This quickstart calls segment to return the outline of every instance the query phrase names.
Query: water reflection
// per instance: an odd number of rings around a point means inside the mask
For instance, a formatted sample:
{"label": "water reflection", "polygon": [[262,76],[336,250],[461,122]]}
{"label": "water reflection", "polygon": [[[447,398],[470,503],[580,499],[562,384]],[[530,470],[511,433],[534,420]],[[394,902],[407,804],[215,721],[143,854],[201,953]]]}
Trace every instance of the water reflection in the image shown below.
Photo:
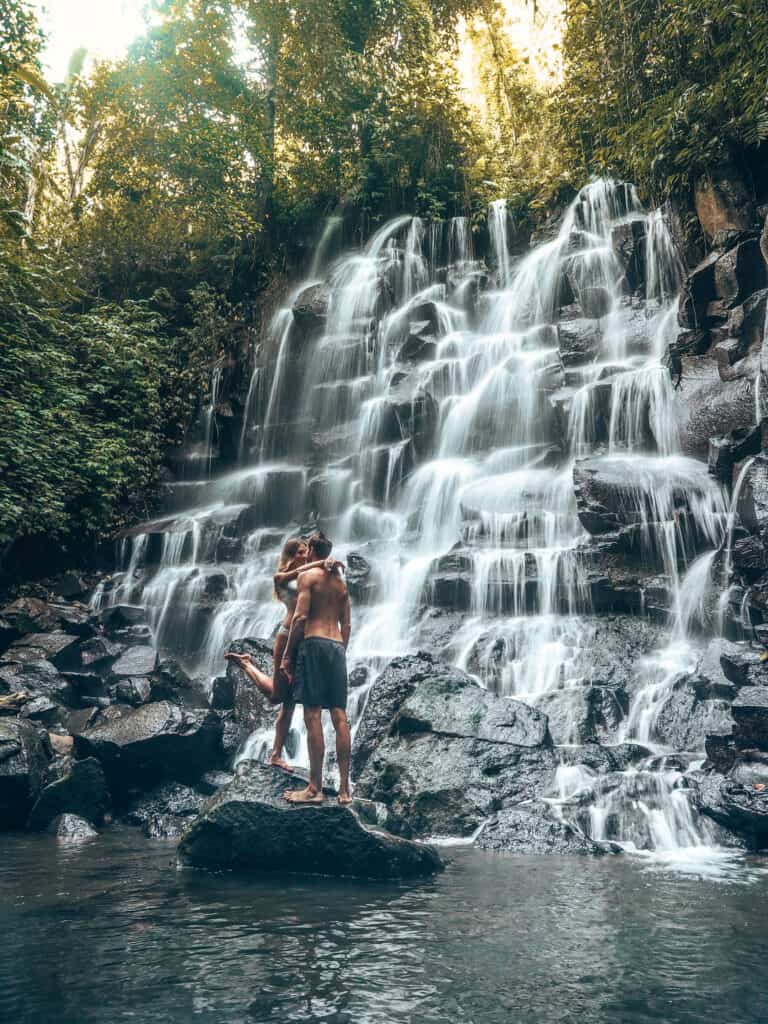
{"label": "water reflection", "polygon": [[46,837],[7,838],[0,868],[0,915],[7,946],[0,970],[0,1019],[19,1022],[188,1021],[388,1024],[462,1022],[484,1024],[557,1021],[692,1024],[708,1016],[735,1024],[757,1024],[766,1014],[764,949],[768,928],[759,906],[767,881],[759,868],[737,877],[756,884],[747,886],[648,871],[625,859],[510,858],[457,849],[447,873],[432,881],[403,886],[292,879],[247,879],[176,871],[173,847],[117,830],[84,847],[61,849]]}

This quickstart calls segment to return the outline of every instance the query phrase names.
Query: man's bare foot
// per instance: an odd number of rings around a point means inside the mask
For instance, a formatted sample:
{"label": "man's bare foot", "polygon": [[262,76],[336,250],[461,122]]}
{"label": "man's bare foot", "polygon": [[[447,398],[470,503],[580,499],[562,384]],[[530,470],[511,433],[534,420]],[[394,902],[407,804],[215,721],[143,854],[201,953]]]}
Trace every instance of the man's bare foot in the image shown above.
{"label": "man's bare foot", "polygon": [[302,804],[319,804],[323,803],[323,793],[317,791],[308,785],[304,790],[287,790],[284,795],[286,800],[291,803]]}
{"label": "man's bare foot", "polygon": [[352,796],[347,792],[340,792],[337,799],[338,804],[343,805],[349,805],[352,801]]}
{"label": "man's bare foot", "polygon": [[289,763],[282,758],[277,755],[271,755],[269,762],[270,766],[276,766],[287,771],[291,770]]}

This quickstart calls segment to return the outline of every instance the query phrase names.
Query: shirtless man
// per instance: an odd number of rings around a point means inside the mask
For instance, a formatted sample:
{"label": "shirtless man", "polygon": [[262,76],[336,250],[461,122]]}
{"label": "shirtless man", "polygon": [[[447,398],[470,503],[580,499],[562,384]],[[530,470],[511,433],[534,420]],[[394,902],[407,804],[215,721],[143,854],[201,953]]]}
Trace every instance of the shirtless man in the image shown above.
{"label": "shirtless man", "polygon": [[[340,778],[338,802],[347,805],[351,800],[349,781],[351,750],[350,732],[346,714],[347,692],[346,648],[350,637],[350,604],[346,585],[339,574],[320,568],[306,571],[299,577],[297,602],[282,663],[282,670],[293,684],[292,700],[303,704],[310,760],[310,780],[306,789],[285,791],[288,802],[320,804],[323,800],[322,778],[325,747],[322,726],[322,709],[329,709],[336,735],[336,747]],[[333,545],[320,531],[309,537],[309,560],[326,560],[330,555]]]}

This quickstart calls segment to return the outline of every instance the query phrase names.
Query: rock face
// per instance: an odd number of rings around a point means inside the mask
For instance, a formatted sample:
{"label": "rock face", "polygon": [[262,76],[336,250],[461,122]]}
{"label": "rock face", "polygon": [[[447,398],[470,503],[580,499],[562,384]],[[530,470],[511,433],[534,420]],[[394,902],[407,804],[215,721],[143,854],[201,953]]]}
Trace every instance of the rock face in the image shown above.
{"label": "rock face", "polygon": [[[488,693],[458,670],[421,677],[397,709],[379,744],[372,750],[355,789],[360,796],[387,804],[390,828],[405,836],[448,835],[470,835],[490,813],[542,794],[552,780],[556,762],[545,714],[524,704]],[[383,701],[373,706],[380,720],[384,719]],[[390,681],[390,707],[396,682]]]}
{"label": "rock face", "polygon": [[75,750],[79,757],[96,757],[103,767],[113,793],[117,797],[132,788],[145,788],[162,778],[193,779],[216,765],[221,753],[222,726],[218,716],[213,711],[183,709],[169,702],[157,702],[127,711],[120,716],[86,729],[75,735]]}
{"label": "rock face", "polygon": [[539,801],[500,811],[491,817],[482,830],[476,842],[479,847],[490,850],[537,855],[601,855],[612,851],[611,847],[593,842],[574,827],[555,818],[545,803]]}
{"label": "rock face", "polygon": [[44,733],[31,723],[25,721],[0,718],[0,830],[18,829],[25,825],[31,809],[39,795],[50,756],[50,748],[46,741]]}
{"label": "rock face", "polygon": [[364,824],[353,808],[341,806],[329,799],[324,806],[299,807],[288,804],[282,794],[293,782],[289,773],[254,762],[243,762],[238,767],[234,780],[215,795],[184,835],[179,845],[179,857],[183,864],[195,867],[388,879],[431,875],[442,868],[441,859],[433,848],[404,840]]}

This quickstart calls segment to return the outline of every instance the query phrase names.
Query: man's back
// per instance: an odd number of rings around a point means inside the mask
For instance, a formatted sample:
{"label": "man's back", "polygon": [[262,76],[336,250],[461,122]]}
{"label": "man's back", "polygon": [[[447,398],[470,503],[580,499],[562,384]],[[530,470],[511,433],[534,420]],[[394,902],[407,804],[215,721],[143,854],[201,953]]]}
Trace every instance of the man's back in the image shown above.
{"label": "man's back", "polygon": [[345,629],[349,624],[349,603],[347,587],[343,579],[335,572],[329,572],[322,568],[317,568],[302,574],[300,587],[308,589],[310,599],[304,632],[305,639],[312,637],[323,637],[347,643],[348,631],[345,636]]}

